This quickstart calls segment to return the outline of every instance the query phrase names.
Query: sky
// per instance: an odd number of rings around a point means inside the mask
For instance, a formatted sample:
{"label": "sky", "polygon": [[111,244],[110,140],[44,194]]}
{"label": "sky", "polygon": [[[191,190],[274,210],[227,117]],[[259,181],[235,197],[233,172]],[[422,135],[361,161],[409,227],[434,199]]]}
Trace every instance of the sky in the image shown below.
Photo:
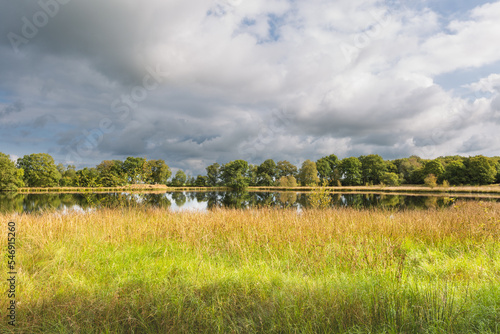
{"label": "sky", "polygon": [[0,0],[0,151],[14,158],[33,153],[50,153],[57,163],[94,166],[103,160],[140,156],[149,159],[163,159],[174,171],[180,168],[192,175],[203,174],[207,165],[241,159],[258,165],[267,159],[287,160],[299,166],[306,159],[315,160],[334,153],[340,158],[377,153],[387,160],[415,155],[429,159],[445,155],[500,156],[500,1],[430,0],[415,1],[403,0],[167,0]]}

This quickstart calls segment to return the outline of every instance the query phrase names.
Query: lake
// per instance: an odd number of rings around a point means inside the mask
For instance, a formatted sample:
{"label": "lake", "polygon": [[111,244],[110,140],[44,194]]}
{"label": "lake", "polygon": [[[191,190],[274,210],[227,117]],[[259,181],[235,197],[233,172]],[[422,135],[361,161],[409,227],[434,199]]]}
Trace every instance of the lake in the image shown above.
{"label": "lake", "polygon": [[[107,207],[127,207],[136,206],[167,208],[174,211],[189,210],[208,210],[216,208],[254,208],[261,207],[294,208],[298,210],[310,207],[309,193],[289,192],[239,192],[216,191],[212,192],[177,192],[155,193],[90,193],[68,194],[59,193],[45,194],[0,193],[0,213],[16,212],[20,213],[25,212],[30,213],[51,210],[65,211],[70,210],[86,210]],[[456,198],[449,196],[412,195],[369,193],[371,194],[351,193],[334,193],[330,195],[332,207],[374,208],[378,207],[398,209],[417,209],[440,208],[452,205]],[[500,201],[500,196],[494,197],[480,198],[473,195],[460,197],[461,200],[481,200]]]}

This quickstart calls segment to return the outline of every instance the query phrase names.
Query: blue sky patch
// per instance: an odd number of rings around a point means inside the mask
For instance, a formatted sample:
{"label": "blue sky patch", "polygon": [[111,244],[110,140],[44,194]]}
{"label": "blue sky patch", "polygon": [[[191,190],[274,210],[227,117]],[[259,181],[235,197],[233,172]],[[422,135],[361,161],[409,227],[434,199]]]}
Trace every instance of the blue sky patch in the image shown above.
{"label": "blue sky patch", "polygon": [[485,78],[494,73],[500,74],[500,61],[489,65],[478,68],[470,68],[457,70],[453,72],[443,74],[435,77],[434,82],[439,85],[444,89],[448,91],[454,90],[455,94],[459,96],[468,95],[470,94],[470,89],[462,87],[479,81],[480,79]]}

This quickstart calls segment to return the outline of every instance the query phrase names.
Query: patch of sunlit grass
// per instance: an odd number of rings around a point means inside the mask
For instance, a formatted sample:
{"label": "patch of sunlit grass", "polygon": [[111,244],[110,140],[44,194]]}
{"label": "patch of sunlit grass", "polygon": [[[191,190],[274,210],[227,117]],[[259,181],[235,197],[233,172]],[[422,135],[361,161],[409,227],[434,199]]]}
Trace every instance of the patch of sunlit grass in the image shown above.
{"label": "patch of sunlit grass", "polygon": [[[1,221],[15,220],[18,227],[18,326],[14,329],[8,327],[6,321],[0,324],[1,332],[152,332],[345,332],[498,332],[500,300],[500,256],[498,251],[500,232],[500,203],[459,202],[448,209],[393,212],[380,209],[360,210],[346,208],[302,211],[266,209],[244,210],[219,209],[208,212],[172,212],[167,210],[131,208],[64,214],[49,212],[38,215],[0,216]],[[7,306],[2,298],[2,310]],[[5,249],[6,239],[0,245]]]}

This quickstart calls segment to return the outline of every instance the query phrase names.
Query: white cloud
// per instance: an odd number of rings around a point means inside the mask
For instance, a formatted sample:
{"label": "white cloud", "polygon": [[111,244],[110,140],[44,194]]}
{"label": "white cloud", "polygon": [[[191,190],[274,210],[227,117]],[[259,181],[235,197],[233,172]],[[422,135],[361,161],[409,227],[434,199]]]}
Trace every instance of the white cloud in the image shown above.
{"label": "white cloud", "polygon": [[[84,159],[89,165],[108,158],[138,155],[165,159],[173,166],[201,172],[200,164],[242,158],[257,163],[266,158],[301,160],[334,153],[342,157],[354,154],[379,153],[389,158],[417,153],[427,156],[473,152],[475,134],[480,133],[489,139],[498,132],[498,100],[495,96],[500,79],[496,73],[466,87],[493,94],[470,101],[454,97],[434,82],[434,76],[459,69],[479,67],[499,61],[500,2],[483,5],[471,11],[465,19],[451,21],[443,31],[439,14],[427,8],[420,10],[388,6],[374,0],[308,1],[269,0],[169,1],[150,0],[139,3],[114,0],[105,2],[75,0],[64,7],[38,35],[21,49],[22,57],[14,57],[7,41],[0,45],[1,65],[0,90],[9,93],[0,102],[3,106],[19,101],[26,107],[16,115],[12,113],[0,120],[0,140],[8,142],[13,127],[32,133],[32,140],[43,138],[44,150],[60,150],[87,131],[97,128],[102,118],[111,118],[115,127]],[[147,68],[158,65],[168,73],[159,87],[149,92],[125,120],[120,120],[111,108],[113,101],[142,84]],[[0,16],[0,32],[19,31],[22,23],[2,12]],[[9,4],[20,17],[36,9],[28,0]],[[492,145],[482,148],[484,154],[498,154],[500,146],[492,140]],[[278,125],[272,123],[272,116],[285,109],[286,119]]]}
{"label": "white cloud", "polygon": [[465,68],[480,67],[500,60],[500,45],[494,41],[500,40],[500,22],[498,18],[500,14],[500,2],[489,3],[475,9],[471,12],[470,19],[466,21],[452,21],[447,27],[449,31],[444,31],[436,34],[426,39],[420,44],[417,52],[413,55],[400,61],[399,65],[399,70],[406,71],[410,71],[433,76]]}
{"label": "white cloud", "polygon": [[500,74],[492,74],[487,77],[488,78],[483,78],[477,82],[468,85],[465,86],[473,91],[477,92],[481,92],[498,93],[500,90]]}

